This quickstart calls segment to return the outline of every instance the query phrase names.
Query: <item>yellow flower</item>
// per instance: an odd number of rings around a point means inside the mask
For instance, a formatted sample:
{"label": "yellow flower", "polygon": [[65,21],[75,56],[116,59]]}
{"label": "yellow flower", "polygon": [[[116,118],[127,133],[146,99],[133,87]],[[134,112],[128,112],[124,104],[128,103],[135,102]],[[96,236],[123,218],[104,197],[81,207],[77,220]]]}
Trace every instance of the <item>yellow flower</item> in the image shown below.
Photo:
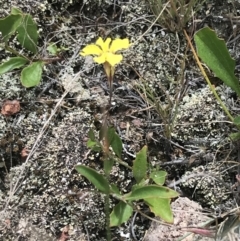
{"label": "yellow flower", "polygon": [[116,52],[122,49],[130,48],[130,44],[128,39],[116,39],[112,41],[111,38],[107,38],[104,42],[101,37],[99,37],[95,44],[91,44],[86,46],[79,55],[85,56],[88,55],[94,55],[97,57],[94,57],[94,61],[99,64],[109,63],[111,67],[113,67],[117,64],[121,62],[122,58],[123,58],[121,54],[116,54]]}

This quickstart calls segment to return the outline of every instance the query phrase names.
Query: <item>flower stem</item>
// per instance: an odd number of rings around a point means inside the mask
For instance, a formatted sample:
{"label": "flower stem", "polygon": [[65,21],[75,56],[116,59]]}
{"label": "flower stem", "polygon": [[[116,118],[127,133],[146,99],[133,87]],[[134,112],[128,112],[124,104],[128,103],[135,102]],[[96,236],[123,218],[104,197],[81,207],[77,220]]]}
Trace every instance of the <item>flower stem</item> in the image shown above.
{"label": "flower stem", "polygon": [[112,66],[107,62],[106,61],[103,65],[107,78],[109,86],[110,92],[109,105],[110,107],[112,97],[113,83],[113,79],[115,71],[115,68]]}
{"label": "flower stem", "polygon": [[106,219],[106,237],[107,241],[111,241],[110,223],[110,207],[109,209],[110,201],[110,194],[106,194],[105,197],[105,204],[104,204]]}
{"label": "flower stem", "polygon": [[26,57],[26,56],[21,54],[17,51],[12,48],[6,44],[4,45],[0,45],[0,47],[5,48],[6,51],[8,51],[13,54],[20,57],[24,58],[30,62],[30,59]]}

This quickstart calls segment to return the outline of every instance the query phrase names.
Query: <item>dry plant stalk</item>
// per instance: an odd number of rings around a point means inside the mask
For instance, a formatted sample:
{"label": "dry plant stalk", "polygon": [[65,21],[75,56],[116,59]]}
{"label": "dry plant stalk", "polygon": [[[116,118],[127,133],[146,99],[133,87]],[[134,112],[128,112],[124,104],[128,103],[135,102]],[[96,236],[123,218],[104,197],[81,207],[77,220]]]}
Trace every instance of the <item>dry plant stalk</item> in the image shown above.
{"label": "dry plant stalk", "polygon": [[148,3],[152,12],[154,13],[157,17],[162,10],[164,5],[167,4],[167,6],[158,20],[159,24],[173,32],[178,32],[185,28],[187,23],[192,17],[194,13],[195,12],[199,10],[199,9],[206,0],[153,0],[146,0]]}

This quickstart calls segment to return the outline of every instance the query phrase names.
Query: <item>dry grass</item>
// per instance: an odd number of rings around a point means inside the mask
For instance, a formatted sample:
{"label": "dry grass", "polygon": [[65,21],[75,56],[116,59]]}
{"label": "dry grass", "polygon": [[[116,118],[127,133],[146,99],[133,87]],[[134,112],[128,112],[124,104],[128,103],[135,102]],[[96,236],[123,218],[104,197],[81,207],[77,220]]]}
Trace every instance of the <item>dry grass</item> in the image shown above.
{"label": "dry grass", "polygon": [[167,2],[166,0],[146,0],[155,16],[158,16],[161,11],[162,11],[163,7],[166,3],[167,3],[167,7],[166,7],[161,16],[158,20],[159,24],[173,32],[178,32],[185,28],[188,22],[193,16],[195,12],[199,10],[199,8],[203,5],[206,0],[169,0],[168,3]]}

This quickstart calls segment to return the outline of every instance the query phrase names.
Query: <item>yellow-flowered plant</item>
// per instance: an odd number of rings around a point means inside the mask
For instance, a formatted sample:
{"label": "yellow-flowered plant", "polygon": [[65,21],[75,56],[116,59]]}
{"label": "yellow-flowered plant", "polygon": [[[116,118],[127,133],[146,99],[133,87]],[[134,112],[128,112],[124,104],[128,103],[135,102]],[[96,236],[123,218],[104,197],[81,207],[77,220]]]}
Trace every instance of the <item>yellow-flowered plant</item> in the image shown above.
{"label": "yellow-flowered plant", "polygon": [[[151,210],[155,215],[160,217],[167,222],[173,222],[173,216],[170,204],[171,199],[177,197],[178,193],[168,188],[163,186],[167,173],[160,170],[148,170],[147,151],[147,146],[145,146],[136,154],[136,158],[133,162],[132,168],[125,162],[121,160],[122,156],[122,148],[123,144],[120,137],[112,126],[112,122],[107,121],[110,116],[109,105],[103,113],[102,118],[102,124],[99,132],[96,136],[94,132],[91,128],[88,134],[89,139],[86,145],[94,151],[102,154],[103,166],[103,172],[99,172],[85,165],[77,165],[76,169],[79,173],[90,181],[100,192],[104,194],[104,205],[106,221],[106,241],[111,241],[111,227],[119,226],[127,221],[132,216],[134,211],[138,210],[136,202],[143,199],[145,203]],[[110,93],[109,104],[111,103],[112,89],[112,84],[115,67],[123,59],[122,55],[117,53],[119,50],[128,48],[130,44],[128,39],[120,39],[112,40],[108,38],[104,41],[100,37],[95,44],[88,45],[79,53],[83,56],[90,55],[94,55],[94,61],[99,64],[103,64],[110,86]],[[115,163],[120,164],[132,171],[132,175],[135,179],[135,186],[132,182],[132,192],[122,194],[120,189],[116,185],[112,185],[111,180],[111,175]],[[111,204],[111,197],[116,198],[119,202],[114,208]],[[109,207],[113,207],[111,211]],[[164,210],[161,209],[164,205]]]}
{"label": "yellow-flowered plant", "polygon": [[112,84],[115,70],[115,66],[122,61],[123,57],[121,54],[117,54],[117,51],[131,47],[128,39],[119,39],[111,40],[111,38],[107,38],[104,42],[101,37],[99,37],[95,44],[90,44],[83,48],[80,54],[83,56],[92,55],[96,56],[93,59],[96,63],[101,64],[103,64],[104,69],[109,83],[110,89],[110,94],[112,90]]}

